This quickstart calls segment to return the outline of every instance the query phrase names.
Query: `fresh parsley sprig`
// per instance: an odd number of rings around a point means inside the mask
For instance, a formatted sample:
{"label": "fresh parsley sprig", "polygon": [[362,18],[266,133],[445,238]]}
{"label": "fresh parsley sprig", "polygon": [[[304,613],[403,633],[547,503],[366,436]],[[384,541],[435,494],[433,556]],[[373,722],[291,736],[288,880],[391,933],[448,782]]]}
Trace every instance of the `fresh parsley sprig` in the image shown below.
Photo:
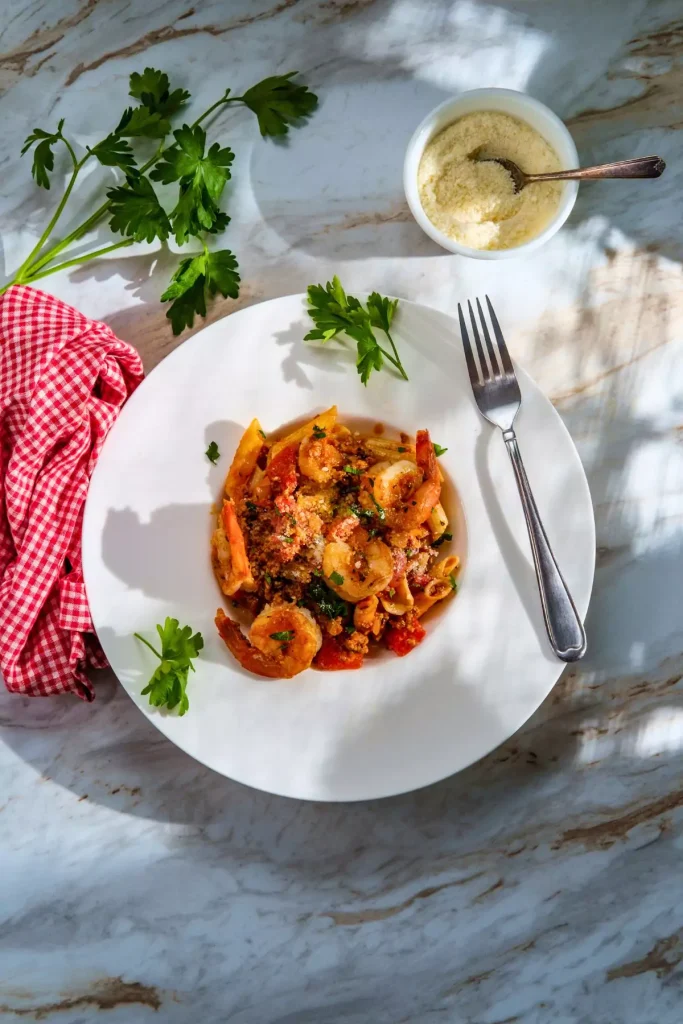
{"label": "fresh parsley sprig", "polygon": [[[374,292],[369,295],[365,308],[357,298],[346,294],[337,275],[325,285],[310,285],[308,289],[308,313],[316,326],[306,335],[304,340],[316,340],[326,343],[341,334],[345,334],[357,343],[357,367],[362,383],[366,385],[373,370],[381,370],[385,358],[396,368],[404,379],[409,380],[391,335],[390,329],[399,300],[391,300]],[[375,334],[375,330],[383,330],[391,347],[391,352],[381,346]]]}
{"label": "fresh parsley sprig", "polygon": [[[219,207],[234,157],[230,147],[208,142],[203,122],[229,104],[241,104],[255,114],[263,137],[282,137],[312,114],[318,103],[316,95],[295,79],[297,71],[269,77],[236,96],[229,89],[191,124],[185,123],[174,130],[170,119],[185,107],[191,96],[184,88],[172,89],[167,73],[149,67],[129,75],[129,94],[138,104],[125,107],[114,129],[79,156],[76,148],[63,133],[64,119],[59,120],[56,131],[37,128],[27,137],[21,155],[33,150],[32,175],[39,186],[49,190],[58,147],[63,146],[71,162],[71,175],[58,206],[34,248],[0,294],[13,284],[29,284],[55,272],[83,263],[136,242],[165,242],[172,233],[180,246],[197,237],[203,250],[182,260],[161,300],[173,303],[167,313],[175,334],[193,325],[195,314],[206,316],[207,300],[219,292],[225,297],[237,297],[240,281],[235,257],[229,249],[209,252],[204,236],[223,232],[231,218]],[[84,165],[92,159],[123,173],[123,179],[106,191],[106,201],[79,226],[57,242],[52,235]],[[93,251],[61,261],[60,254],[83,237],[106,216],[111,230],[122,239]],[[176,199],[165,208],[152,183],[177,186]],[[134,144],[156,142],[156,152],[140,166]]]}
{"label": "fresh parsley sprig", "polygon": [[161,653],[147,640],[137,632],[133,635],[153,652],[160,662],[147,685],[141,691],[142,695],[149,695],[149,705],[160,707],[165,705],[171,710],[177,707],[179,716],[183,716],[190,706],[186,692],[189,670],[195,671],[192,663],[204,646],[203,638],[200,632],[194,633],[189,625],[181,628],[178,619],[167,617],[163,626],[157,624],[156,628],[161,641]]}

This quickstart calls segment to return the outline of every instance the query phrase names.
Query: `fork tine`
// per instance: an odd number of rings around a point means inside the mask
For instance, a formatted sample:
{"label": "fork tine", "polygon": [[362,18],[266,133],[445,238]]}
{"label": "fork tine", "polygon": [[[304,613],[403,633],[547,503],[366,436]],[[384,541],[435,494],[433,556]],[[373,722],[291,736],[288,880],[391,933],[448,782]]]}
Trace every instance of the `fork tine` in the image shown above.
{"label": "fork tine", "polygon": [[485,357],[471,303],[468,299],[468,307],[478,355],[481,369],[481,376],[484,383],[488,382],[492,378]]}
{"label": "fork tine", "polygon": [[501,373],[489,332],[487,323],[478,297],[476,303],[485,340],[489,357],[492,373],[495,378]]}
{"label": "fork tine", "polygon": [[473,355],[461,306],[458,303],[458,310],[463,347],[469,375],[471,384],[473,388],[480,384],[479,376],[476,364]]}
{"label": "fork tine", "polygon": [[507,374],[514,376],[514,369],[508,351],[501,329],[491,302],[486,294],[486,300],[489,311],[494,332],[498,344],[501,361],[503,368]]}

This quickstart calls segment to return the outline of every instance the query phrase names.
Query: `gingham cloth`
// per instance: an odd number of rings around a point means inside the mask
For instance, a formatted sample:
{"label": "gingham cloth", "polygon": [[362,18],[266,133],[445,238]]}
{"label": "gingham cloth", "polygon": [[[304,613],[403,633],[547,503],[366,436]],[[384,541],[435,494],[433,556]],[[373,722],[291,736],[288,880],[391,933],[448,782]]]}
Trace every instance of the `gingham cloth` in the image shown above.
{"label": "gingham cloth", "polygon": [[134,349],[117,338],[105,324],[90,320],[56,298],[27,287],[13,286],[0,299],[0,672],[9,691],[32,695],[52,695],[70,691],[89,701],[95,696],[85,672],[88,667],[106,667],[106,660],[93,631],[81,570],[81,525],[89,479],[105,438],[126,399],[143,378],[142,362]]}

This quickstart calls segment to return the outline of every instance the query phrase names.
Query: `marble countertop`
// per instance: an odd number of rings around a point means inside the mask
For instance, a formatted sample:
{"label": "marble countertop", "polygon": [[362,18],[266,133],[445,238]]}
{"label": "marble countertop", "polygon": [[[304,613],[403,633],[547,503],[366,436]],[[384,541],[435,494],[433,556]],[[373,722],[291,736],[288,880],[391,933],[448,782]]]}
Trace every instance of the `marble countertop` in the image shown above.
{"label": "marble countertop", "polygon": [[[0,1019],[143,1024],[147,1021],[252,1024],[470,1024],[679,1024],[683,975],[683,669],[681,613],[683,566],[683,212],[683,25],[679,0],[529,3],[525,0],[235,0],[231,3],[12,0],[0,30],[1,210],[5,274],[10,276],[34,244],[56,197],[34,187],[18,149],[30,128],[66,117],[80,144],[95,140],[106,110],[124,107],[129,72],[153,63],[191,90],[200,111],[229,85],[246,86],[267,74],[299,67],[321,99],[320,110],[286,147],[263,142],[247,111],[226,112],[214,129],[237,153],[227,241],[239,257],[243,281],[240,299],[215,303],[210,319],[339,272],[351,290],[368,286],[452,311],[459,298],[487,290],[493,297],[513,352],[551,397],[578,445],[596,506],[598,568],[588,624],[591,652],[579,668],[571,668],[520,733],[470,769],[422,792],[364,805],[312,805],[252,792],[201,767],[165,740],[105,673],[92,706],[73,699],[21,699],[0,693]],[[584,163],[657,152],[669,163],[661,182],[584,185],[569,224],[546,247],[524,259],[485,264],[443,254],[410,219],[401,189],[402,150],[419,119],[438,102],[457,91],[486,84],[524,89],[548,103],[568,122]],[[158,297],[177,258],[142,248],[48,278],[44,285],[138,346],[149,369],[175,346]]]}

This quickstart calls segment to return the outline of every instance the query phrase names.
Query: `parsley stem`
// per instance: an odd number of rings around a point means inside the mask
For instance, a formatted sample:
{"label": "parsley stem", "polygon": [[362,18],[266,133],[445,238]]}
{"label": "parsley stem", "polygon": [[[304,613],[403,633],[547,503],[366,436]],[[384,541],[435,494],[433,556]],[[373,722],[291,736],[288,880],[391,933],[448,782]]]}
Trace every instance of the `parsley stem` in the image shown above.
{"label": "parsley stem", "polygon": [[403,367],[394,342],[392,337],[389,331],[385,331],[385,332],[390,343],[395,356],[395,360],[391,360],[396,365],[404,379],[407,380],[409,379]]}
{"label": "parsley stem", "polygon": [[53,215],[38,241],[29,255],[19,268],[14,279],[14,283],[23,283],[25,273],[46,242],[63,211],[72,191],[81,168],[90,155],[89,152],[81,161],[77,160],[75,153],[70,143],[62,136],[62,140],[67,148],[72,160],[73,170],[69,182],[61,199]]}
{"label": "parsley stem", "polygon": [[102,248],[55,265],[36,273],[30,272],[26,279],[29,283],[37,280],[69,267],[81,264],[102,256],[112,251],[129,246],[134,242],[134,238],[126,238],[126,239]]}
{"label": "parsley stem", "polygon": [[138,633],[136,631],[133,635],[149,648],[159,659],[159,660],[163,660],[162,655],[153,647],[151,643]]}

